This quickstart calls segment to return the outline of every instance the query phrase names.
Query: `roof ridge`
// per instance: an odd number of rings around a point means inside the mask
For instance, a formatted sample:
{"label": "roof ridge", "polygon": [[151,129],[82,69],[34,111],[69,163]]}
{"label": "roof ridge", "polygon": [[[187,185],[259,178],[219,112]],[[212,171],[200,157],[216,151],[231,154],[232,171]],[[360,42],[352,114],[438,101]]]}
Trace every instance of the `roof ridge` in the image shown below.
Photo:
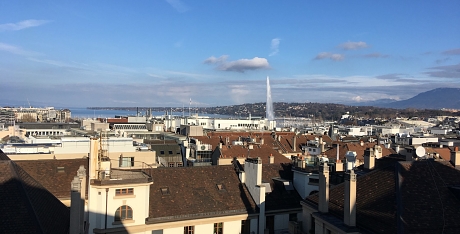
{"label": "roof ridge", "polygon": [[[44,230],[41,224],[38,220],[39,220],[39,216],[37,215],[36,211],[33,206],[28,193],[24,186],[25,186],[24,183],[23,179],[20,177],[16,170],[19,167],[15,162],[11,161],[10,160],[9,165],[13,175],[13,178],[17,180],[20,185],[20,189],[25,197],[27,201],[26,203],[27,210],[31,213],[32,213],[35,218],[34,220],[39,228],[40,229],[40,233],[44,233]],[[31,176],[27,174],[28,173],[25,173],[29,176]]]}

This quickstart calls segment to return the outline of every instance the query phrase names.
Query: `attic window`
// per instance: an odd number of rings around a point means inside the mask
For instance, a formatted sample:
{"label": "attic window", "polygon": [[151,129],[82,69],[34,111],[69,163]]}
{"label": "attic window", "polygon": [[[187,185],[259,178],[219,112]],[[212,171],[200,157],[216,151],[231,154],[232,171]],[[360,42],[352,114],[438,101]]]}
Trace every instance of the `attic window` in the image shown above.
{"label": "attic window", "polygon": [[65,171],[65,167],[57,167],[57,172],[60,173],[64,173]]}
{"label": "attic window", "polygon": [[222,184],[216,184],[217,189],[220,191],[225,190],[225,186]]}
{"label": "attic window", "polygon": [[164,187],[160,189],[160,190],[163,196],[164,195],[170,195],[170,192],[168,187]]}

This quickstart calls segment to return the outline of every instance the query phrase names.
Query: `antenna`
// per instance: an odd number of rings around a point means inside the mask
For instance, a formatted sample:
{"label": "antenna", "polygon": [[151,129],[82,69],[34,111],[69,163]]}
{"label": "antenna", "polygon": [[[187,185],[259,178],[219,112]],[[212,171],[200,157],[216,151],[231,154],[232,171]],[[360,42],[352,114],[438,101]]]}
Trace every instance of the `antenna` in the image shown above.
{"label": "antenna", "polygon": [[32,108],[30,104],[28,97],[27,99],[29,106],[29,108]]}

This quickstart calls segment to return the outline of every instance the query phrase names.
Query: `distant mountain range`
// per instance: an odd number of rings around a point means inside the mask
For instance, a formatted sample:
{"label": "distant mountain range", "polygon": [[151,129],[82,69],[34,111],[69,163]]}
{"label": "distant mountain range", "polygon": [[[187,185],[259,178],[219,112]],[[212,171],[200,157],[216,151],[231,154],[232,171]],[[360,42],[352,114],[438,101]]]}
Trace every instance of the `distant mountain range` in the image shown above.
{"label": "distant mountain range", "polygon": [[407,108],[424,109],[439,109],[443,108],[452,109],[460,109],[460,88],[438,88],[425,92],[421,93],[409,99],[405,100],[398,101],[390,99],[380,99],[375,101],[369,102],[362,102],[358,104],[354,103],[353,105],[366,106],[371,106],[388,108],[403,109]]}

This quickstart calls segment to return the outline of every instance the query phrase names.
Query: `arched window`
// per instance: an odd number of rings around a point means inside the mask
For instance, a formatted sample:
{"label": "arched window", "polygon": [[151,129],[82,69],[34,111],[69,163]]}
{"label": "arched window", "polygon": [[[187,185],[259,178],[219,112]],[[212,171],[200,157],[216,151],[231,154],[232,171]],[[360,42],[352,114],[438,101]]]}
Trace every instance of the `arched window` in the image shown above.
{"label": "arched window", "polygon": [[120,207],[116,210],[115,217],[115,221],[132,220],[133,218],[133,213],[132,208],[126,205]]}

